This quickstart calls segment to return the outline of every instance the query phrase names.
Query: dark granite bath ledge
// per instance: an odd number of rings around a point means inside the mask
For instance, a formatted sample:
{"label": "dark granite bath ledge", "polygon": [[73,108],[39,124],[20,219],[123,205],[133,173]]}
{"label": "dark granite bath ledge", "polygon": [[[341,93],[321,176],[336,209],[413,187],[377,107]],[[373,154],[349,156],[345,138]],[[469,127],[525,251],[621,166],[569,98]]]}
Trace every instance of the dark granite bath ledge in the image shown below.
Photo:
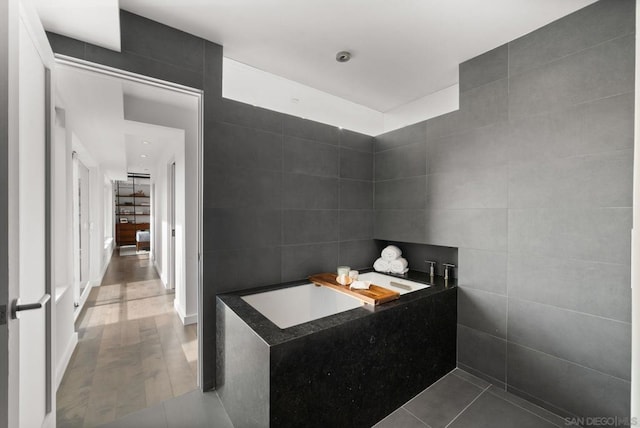
{"label": "dark granite bath ledge", "polygon": [[[401,295],[399,299],[394,301],[375,306],[367,305],[287,328],[282,330],[241,298],[243,296],[310,283],[305,280],[267,286],[218,295],[217,297],[243,320],[268,346],[273,346],[340,325],[346,322],[366,317],[434,295],[456,287],[456,281],[451,279],[445,282],[444,277],[436,276],[432,285],[427,273],[410,270],[407,274],[399,276],[391,275],[400,278],[431,285],[428,288]],[[372,270],[362,270],[363,274]]]}

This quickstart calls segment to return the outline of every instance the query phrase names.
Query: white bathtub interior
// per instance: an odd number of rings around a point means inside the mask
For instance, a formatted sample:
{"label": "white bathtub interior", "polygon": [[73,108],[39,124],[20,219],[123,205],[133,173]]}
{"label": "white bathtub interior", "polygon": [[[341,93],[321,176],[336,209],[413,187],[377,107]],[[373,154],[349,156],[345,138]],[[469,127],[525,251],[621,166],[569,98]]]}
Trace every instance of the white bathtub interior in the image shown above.
{"label": "white bathtub interior", "polygon": [[[355,298],[326,287],[321,287],[310,283],[291,287],[244,296],[241,298],[280,328],[283,329],[314,320],[363,306],[363,302]],[[429,287],[429,285],[415,282],[374,272],[359,275],[360,280],[370,281],[374,284],[399,292],[401,295]],[[393,283],[400,283],[411,290],[394,286]]]}
{"label": "white bathtub interior", "polygon": [[283,329],[314,320],[363,306],[363,302],[355,298],[330,289],[312,284],[305,284],[297,286],[254,294],[242,297],[242,299],[266,317],[280,328]]}
{"label": "white bathtub interior", "polygon": [[[367,272],[359,275],[359,280],[369,281],[373,284],[396,291],[401,295],[427,288],[430,286],[428,284],[420,283],[404,279],[375,272]],[[393,283],[398,283],[411,289],[402,288],[394,286]]]}

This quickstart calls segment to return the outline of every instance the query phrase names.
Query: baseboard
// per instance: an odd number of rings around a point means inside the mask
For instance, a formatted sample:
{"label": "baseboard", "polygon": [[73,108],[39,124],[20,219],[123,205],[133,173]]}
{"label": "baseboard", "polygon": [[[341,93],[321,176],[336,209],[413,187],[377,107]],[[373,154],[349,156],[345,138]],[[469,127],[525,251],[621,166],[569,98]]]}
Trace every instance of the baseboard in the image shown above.
{"label": "baseboard", "polygon": [[168,284],[168,280],[158,265],[158,264],[157,260],[154,260],[154,267],[165,289],[169,289]]}
{"label": "baseboard", "polygon": [[74,332],[71,337],[65,349],[62,359],[56,368],[56,390],[58,389],[63,378],[65,372],[78,342],[78,333]]}
{"label": "baseboard", "polygon": [[174,308],[183,325],[188,325],[197,323],[197,314],[192,314],[188,315],[184,314],[178,304],[178,300],[174,299]]}

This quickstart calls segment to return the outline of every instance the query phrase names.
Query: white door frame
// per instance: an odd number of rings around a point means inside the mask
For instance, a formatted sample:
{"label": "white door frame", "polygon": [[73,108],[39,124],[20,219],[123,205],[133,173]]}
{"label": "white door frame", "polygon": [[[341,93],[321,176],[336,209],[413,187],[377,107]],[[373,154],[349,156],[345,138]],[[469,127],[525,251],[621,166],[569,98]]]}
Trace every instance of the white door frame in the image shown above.
{"label": "white door frame", "polygon": [[203,359],[202,354],[203,349],[202,342],[203,338],[202,329],[203,288],[202,279],[202,240],[203,222],[202,218],[203,200],[203,116],[204,92],[201,90],[122,70],[59,54],[55,54],[55,62],[122,79],[128,80],[178,92],[197,97],[198,101],[197,179],[197,229],[197,261],[198,265],[197,280],[198,311],[197,318],[198,358],[197,383],[201,390],[204,384],[202,366]]}

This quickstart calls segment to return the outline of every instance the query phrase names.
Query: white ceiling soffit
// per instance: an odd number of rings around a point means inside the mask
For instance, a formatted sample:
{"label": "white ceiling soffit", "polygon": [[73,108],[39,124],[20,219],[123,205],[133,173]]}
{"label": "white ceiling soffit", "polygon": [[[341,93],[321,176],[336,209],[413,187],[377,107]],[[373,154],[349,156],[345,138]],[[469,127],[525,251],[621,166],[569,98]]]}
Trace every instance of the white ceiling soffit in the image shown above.
{"label": "white ceiling soffit", "polygon": [[166,127],[133,121],[124,120],[125,143],[127,162],[127,172],[136,173],[154,174],[160,160],[168,153],[184,145],[184,130]]}
{"label": "white ceiling soffit", "polygon": [[45,29],[60,34],[113,50],[120,51],[121,47],[119,9],[118,0],[31,0],[35,6]]}
{"label": "white ceiling soffit", "polygon": [[198,111],[198,96],[190,94],[160,87],[127,80],[122,80],[122,86],[124,95],[147,100],[152,103],[166,105],[189,111],[191,113]]}
{"label": "white ceiling soffit", "polygon": [[[459,63],[512,40],[589,4],[595,0],[493,0],[482,2],[475,0],[353,0],[349,1],[339,0],[119,0],[122,8],[221,44],[226,57],[333,95],[380,112],[386,112],[457,83]],[[336,63],[335,54],[342,50],[349,50],[354,55],[349,63]]]}
{"label": "white ceiling soffit", "polygon": [[77,137],[95,162],[100,165],[106,175],[114,180],[126,176],[126,160],[123,127],[124,119],[122,87],[120,81],[107,76],[62,64],[58,64],[56,68],[56,86],[64,102],[66,125]]}

